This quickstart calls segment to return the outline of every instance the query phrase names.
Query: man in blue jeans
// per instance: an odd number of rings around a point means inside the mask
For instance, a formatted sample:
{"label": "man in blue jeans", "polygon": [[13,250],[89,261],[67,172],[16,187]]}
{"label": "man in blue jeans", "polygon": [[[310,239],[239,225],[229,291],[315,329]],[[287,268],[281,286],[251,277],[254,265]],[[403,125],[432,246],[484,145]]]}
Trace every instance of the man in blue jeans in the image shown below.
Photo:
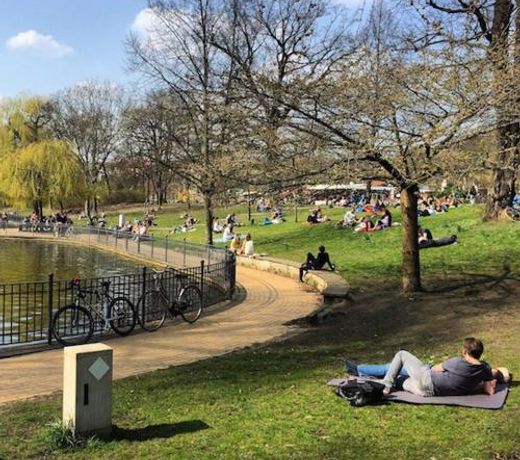
{"label": "man in blue jeans", "polygon": [[470,337],[464,339],[461,356],[452,358],[442,363],[433,366],[425,365],[416,357],[407,351],[401,350],[394,357],[391,363],[380,365],[358,365],[354,362],[347,360],[345,364],[347,369],[351,374],[363,376],[383,377],[382,382],[385,386],[384,394],[389,395],[393,388],[399,375],[407,377],[403,383],[403,390],[422,396],[441,396],[470,394],[480,390],[490,394],[494,394],[497,381],[508,381],[509,376],[503,375],[507,372],[491,368],[486,362],[479,360],[485,348],[479,339]]}

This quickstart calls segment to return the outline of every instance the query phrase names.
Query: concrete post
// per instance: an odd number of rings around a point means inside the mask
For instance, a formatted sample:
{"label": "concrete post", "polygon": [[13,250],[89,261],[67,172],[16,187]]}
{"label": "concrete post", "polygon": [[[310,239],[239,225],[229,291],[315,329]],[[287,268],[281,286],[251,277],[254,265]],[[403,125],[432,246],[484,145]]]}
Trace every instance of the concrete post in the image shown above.
{"label": "concrete post", "polygon": [[67,347],[64,350],[63,411],[63,422],[71,427],[76,435],[90,435],[95,434],[101,437],[106,437],[110,435],[112,426],[111,412],[112,406],[112,379],[113,353],[112,348],[101,343]]}

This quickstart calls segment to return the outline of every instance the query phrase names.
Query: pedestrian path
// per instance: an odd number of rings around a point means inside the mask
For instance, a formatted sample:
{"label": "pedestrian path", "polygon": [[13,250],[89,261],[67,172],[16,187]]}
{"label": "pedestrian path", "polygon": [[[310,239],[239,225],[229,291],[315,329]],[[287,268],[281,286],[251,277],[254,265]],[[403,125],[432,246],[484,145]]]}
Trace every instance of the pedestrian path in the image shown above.
{"label": "pedestrian path", "polygon": [[[291,326],[284,325],[289,321],[307,315],[320,306],[320,296],[288,278],[243,267],[237,267],[237,280],[244,294],[244,299],[233,306],[203,317],[193,325],[176,322],[153,333],[142,333],[106,341],[114,350],[114,377],[118,379],[176,365],[180,365],[223,354],[254,344],[279,338],[291,332]],[[0,360],[0,404],[59,391],[62,387],[63,349],[56,349],[27,355],[13,357]]]}

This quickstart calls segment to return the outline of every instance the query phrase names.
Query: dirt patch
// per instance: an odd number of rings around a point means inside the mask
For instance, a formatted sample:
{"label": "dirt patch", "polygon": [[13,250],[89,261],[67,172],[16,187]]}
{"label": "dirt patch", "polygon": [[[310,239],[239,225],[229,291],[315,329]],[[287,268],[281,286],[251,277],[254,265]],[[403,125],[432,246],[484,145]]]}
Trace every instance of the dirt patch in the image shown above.
{"label": "dirt patch", "polygon": [[352,302],[336,310],[318,325],[302,320],[299,325],[305,329],[302,333],[288,340],[285,345],[295,346],[336,348],[354,351],[357,359],[374,359],[374,355],[389,357],[400,348],[409,349],[418,354],[431,355],[434,360],[453,353],[453,347],[457,347],[463,338],[474,335],[482,338],[493,358],[508,361],[508,357],[520,352],[520,343],[516,339],[520,325],[520,278],[510,272],[493,276],[476,274],[450,278],[428,280],[426,291],[409,296],[402,295],[395,284],[377,288],[365,287],[352,296]]}

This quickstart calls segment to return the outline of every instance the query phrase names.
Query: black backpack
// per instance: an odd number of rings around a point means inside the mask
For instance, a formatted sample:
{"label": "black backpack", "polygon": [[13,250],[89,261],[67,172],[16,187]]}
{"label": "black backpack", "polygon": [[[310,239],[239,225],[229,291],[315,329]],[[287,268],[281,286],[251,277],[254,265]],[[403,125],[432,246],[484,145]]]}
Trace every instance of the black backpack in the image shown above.
{"label": "black backpack", "polygon": [[348,401],[351,406],[359,407],[367,405],[376,405],[382,403],[384,399],[383,395],[384,385],[378,382],[367,380],[358,380],[354,379],[348,381],[337,387],[336,392],[338,396]]}

